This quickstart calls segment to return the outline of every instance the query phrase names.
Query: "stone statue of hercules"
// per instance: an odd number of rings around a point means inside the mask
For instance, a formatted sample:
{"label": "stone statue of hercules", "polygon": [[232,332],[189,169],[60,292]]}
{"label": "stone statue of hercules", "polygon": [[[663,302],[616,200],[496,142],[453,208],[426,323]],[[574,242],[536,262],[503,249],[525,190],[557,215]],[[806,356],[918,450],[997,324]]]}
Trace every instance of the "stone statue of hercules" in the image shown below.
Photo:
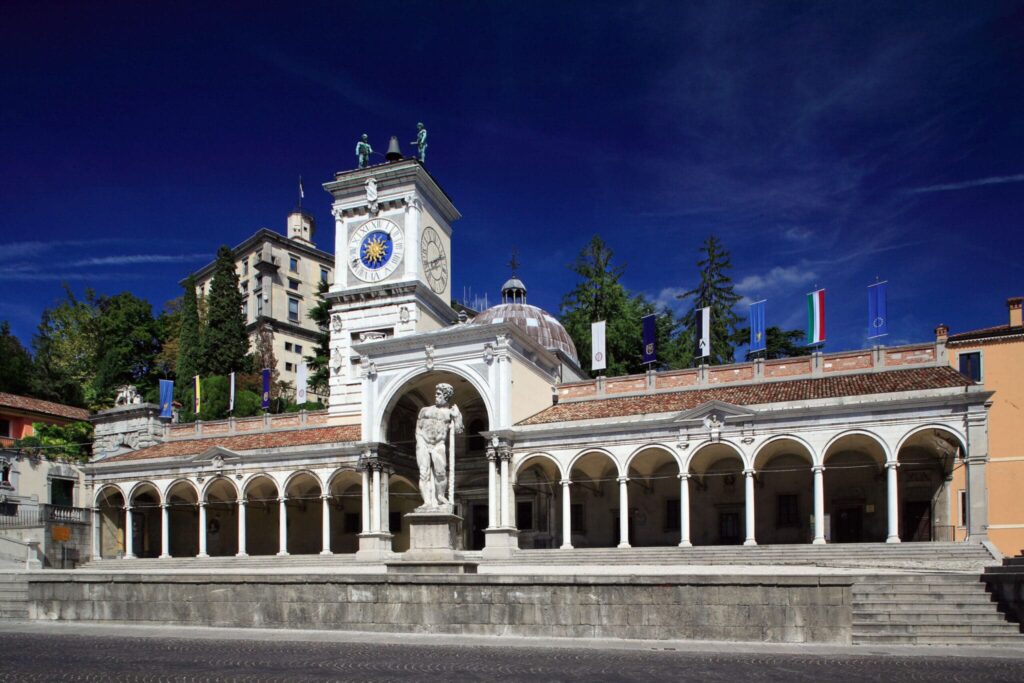
{"label": "stone statue of hercules", "polygon": [[447,494],[447,455],[446,444],[451,429],[460,434],[464,428],[461,414],[457,406],[453,405],[449,407],[448,403],[454,393],[454,389],[450,384],[442,383],[436,386],[434,405],[425,407],[420,410],[416,425],[416,456],[420,474],[420,490],[423,501],[422,508],[429,509],[450,504]]}

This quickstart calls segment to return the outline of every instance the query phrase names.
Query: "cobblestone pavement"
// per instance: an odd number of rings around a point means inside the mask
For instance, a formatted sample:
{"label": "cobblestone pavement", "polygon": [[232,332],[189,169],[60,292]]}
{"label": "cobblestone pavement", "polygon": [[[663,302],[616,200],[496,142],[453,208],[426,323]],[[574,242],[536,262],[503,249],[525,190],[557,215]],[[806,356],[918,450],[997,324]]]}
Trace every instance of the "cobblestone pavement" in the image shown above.
{"label": "cobblestone pavement", "polygon": [[764,681],[1024,681],[1024,659],[947,656],[912,656],[885,654],[813,654],[698,652],[560,647],[550,648],[404,644],[392,641],[382,645],[369,642],[309,642],[200,638],[131,637],[3,632],[0,681],[499,681]]}

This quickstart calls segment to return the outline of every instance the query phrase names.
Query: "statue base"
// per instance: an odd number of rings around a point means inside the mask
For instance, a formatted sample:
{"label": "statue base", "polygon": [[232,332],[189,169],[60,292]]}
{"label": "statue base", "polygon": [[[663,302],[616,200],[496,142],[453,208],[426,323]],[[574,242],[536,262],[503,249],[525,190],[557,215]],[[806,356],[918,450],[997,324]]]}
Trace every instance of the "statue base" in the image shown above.
{"label": "statue base", "polygon": [[384,532],[359,533],[359,547],[355,557],[359,561],[365,561],[378,562],[393,557],[392,546],[393,534]]}
{"label": "statue base", "polygon": [[409,550],[401,556],[403,560],[446,562],[455,561],[455,550],[462,550],[461,533],[462,518],[445,509],[435,511],[417,511],[405,514],[404,518],[409,524],[410,541]]}
{"label": "statue base", "polygon": [[483,557],[486,559],[504,559],[511,558],[515,550],[519,549],[518,538],[518,529],[514,528],[507,528],[498,527],[494,528],[489,528],[484,530],[485,538],[485,546],[483,550]]}

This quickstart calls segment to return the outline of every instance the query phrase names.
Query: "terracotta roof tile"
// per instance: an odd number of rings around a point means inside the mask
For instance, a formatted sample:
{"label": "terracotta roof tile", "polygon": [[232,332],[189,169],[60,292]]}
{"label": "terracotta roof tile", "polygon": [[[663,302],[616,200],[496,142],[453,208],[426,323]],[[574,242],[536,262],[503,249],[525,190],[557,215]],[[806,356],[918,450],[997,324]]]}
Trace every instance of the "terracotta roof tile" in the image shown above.
{"label": "terracotta roof tile", "polygon": [[113,456],[99,461],[103,463],[197,455],[217,446],[233,451],[244,451],[306,445],[348,442],[359,441],[361,434],[361,428],[358,424],[341,426],[312,428],[229,436],[215,436],[191,439],[169,441],[150,447]]}
{"label": "terracotta roof tile", "polygon": [[736,405],[754,405],[780,402],[810,400],[965,386],[974,384],[949,366],[941,366],[856,374],[848,375],[689,390],[627,397],[591,399],[554,405],[518,423],[523,426],[557,422],[675,412],[691,409],[713,400],[717,400]]}
{"label": "terracotta roof tile", "polygon": [[964,332],[948,336],[947,343],[951,343],[971,341],[995,338],[1006,336],[1017,336],[1024,335],[1024,326],[1019,326],[1001,325]]}
{"label": "terracotta roof tile", "polygon": [[0,392],[0,408],[4,407],[74,420],[87,420],[90,414],[88,410],[57,403],[29,397]]}

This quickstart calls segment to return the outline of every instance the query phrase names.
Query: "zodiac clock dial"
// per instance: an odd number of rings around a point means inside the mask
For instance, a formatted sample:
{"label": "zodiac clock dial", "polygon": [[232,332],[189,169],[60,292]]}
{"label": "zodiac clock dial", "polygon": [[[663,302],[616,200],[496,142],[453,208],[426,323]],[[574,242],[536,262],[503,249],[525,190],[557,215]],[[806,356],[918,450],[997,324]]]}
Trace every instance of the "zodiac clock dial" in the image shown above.
{"label": "zodiac clock dial", "polygon": [[376,218],[368,221],[353,232],[349,242],[349,266],[352,272],[357,278],[366,282],[379,282],[391,275],[400,264],[404,253],[404,238],[401,229],[394,222],[381,218]]}
{"label": "zodiac clock dial", "polygon": [[443,244],[438,234],[433,228],[427,227],[422,234],[420,253],[425,279],[433,291],[440,294],[445,291],[448,279],[447,266],[447,259]]}

